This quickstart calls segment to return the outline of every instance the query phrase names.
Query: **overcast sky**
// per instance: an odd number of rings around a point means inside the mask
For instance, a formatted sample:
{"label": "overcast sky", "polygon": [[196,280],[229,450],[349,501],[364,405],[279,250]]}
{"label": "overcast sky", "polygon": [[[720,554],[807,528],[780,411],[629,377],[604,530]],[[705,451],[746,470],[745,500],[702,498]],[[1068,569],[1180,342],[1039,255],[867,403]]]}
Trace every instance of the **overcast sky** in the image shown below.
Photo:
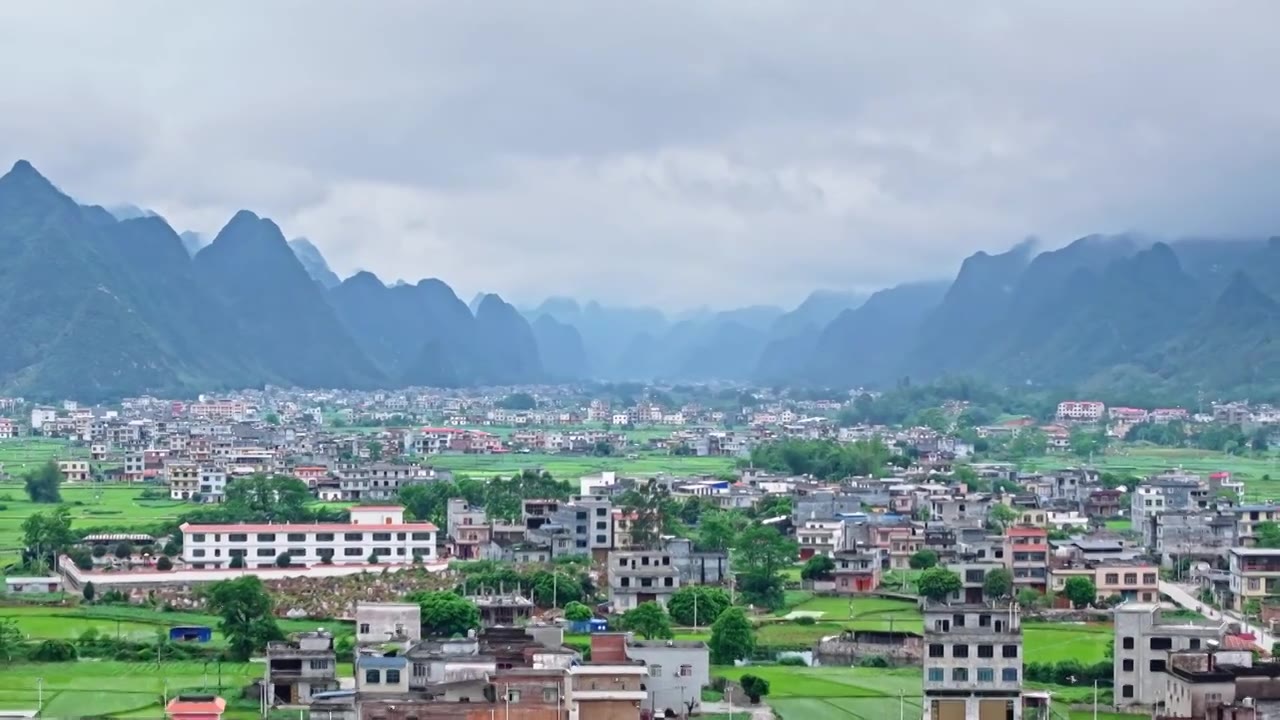
{"label": "overcast sky", "polygon": [[1280,234],[1280,42],[1280,2],[830,2],[727,0],[720,2],[322,2],[52,2],[0,4],[0,160],[28,159],[62,188],[87,203],[134,203],[161,212],[177,228],[213,233],[240,207],[274,218],[289,236],[308,235],[342,276],[367,268],[387,280],[440,276],[466,300],[481,289],[527,304],[551,294],[678,307],[796,302],[815,287],[867,289],[953,273],[963,257],[979,249],[1002,250],[1031,234],[1054,246],[1091,232],[1144,231],[1159,235]]}

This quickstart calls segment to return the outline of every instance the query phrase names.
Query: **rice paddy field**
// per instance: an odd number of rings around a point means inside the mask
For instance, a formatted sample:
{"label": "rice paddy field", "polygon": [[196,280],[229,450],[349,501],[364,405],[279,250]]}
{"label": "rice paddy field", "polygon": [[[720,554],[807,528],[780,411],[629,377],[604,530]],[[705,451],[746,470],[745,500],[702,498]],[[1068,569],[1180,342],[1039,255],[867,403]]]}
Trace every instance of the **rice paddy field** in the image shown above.
{"label": "rice paddy field", "polygon": [[[921,682],[921,672],[918,668],[886,669],[858,668],[819,668],[763,666],[743,668],[717,667],[713,674],[737,682],[747,673],[769,680],[770,692],[765,701],[785,720],[880,720],[893,717],[919,718],[923,713]],[[1053,694],[1057,701],[1053,715],[1060,720],[1084,720],[1092,717],[1092,712],[1068,710],[1067,703],[1081,701],[1081,689],[1051,686],[1042,686]],[[1148,716],[1099,712],[1099,720],[1142,720]]]}
{"label": "rice paddy field", "polygon": [[486,479],[496,475],[508,476],[530,468],[544,470],[556,478],[576,483],[580,476],[607,471],[639,475],[665,474],[678,475],[715,475],[734,471],[734,459],[726,457],[682,457],[662,453],[642,452],[629,456],[593,457],[589,456],[515,452],[498,455],[440,455],[429,458],[430,465],[453,471],[457,476]]}
{"label": "rice paddy field", "polygon": [[[180,626],[205,626],[214,628],[212,646],[224,645],[224,639],[217,630],[219,619],[211,615],[187,612],[166,612],[138,606],[110,605],[80,606],[41,606],[0,607],[0,618],[16,620],[19,630],[28,640],[74,640],[91,629],[104,636],[136,641],[150,641],[155,639],[158,631],[166,634],[170,628]],[[338,634],[351,630],[350,624],[335,621],[277,619],[277,623],[285,633],[302,632],[323,628]]]}

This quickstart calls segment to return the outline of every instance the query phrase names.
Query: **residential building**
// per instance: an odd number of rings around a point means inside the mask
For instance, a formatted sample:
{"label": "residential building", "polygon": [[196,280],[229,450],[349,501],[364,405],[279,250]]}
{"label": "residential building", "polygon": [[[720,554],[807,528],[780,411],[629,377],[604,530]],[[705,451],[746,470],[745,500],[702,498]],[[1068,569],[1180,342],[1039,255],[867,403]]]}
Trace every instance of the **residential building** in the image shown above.
{"label": "residential building", "polygon": [[280,554],[289,554],[294,564],[309,565],[326,562],[338,565],[367,563],[373,557],[380,563],[405,564],[413,562],[415,557],[426,563],[436,562],[436,525],[425,522],[405,522],[403,508],[398,506],[356,506],[351,509],[349,523],[251,524],[183,524],[183,561],[195,569],[228,567],[233,557],[242,557],[246,567],[271,567]]}
{"label": "residential building", "polygon": [[1064,401],[1057,405],[1056,419],[1066,421],[1089,422],[1097,422],[1103,418],[1106,408],[1104,403],[1095,401]]}
{"label": "residential building", "polygon": [[844,594],[872,592],[879,588],[881,580],[881,558],[878,552],[863,550],[842,550],[834,553],[832,557],[834,563],[833,578],[836,592]]}
{"label": "residential building", "polygon": [[66,482],[86,482],[91,478],[90,466],[90,462],[86,460],[61,460],[56,463]]}
{"label": "residential building", "polygon": [[929,603],[924,610],[924,628],[923,689],[925,717],[934,720],[978,720],[985,718],[1022,720],[1022,636],[1018,610],[1012,605]]}
{"label": "residential building", "polygon": [[572,665],[568,669],[569,677],[565,697],[569,720],[639,720],[642,704],[649,700],[649,693],[644,688],[649,672],[643,661],[629,659],[626,650],[626,635],[596,634],[591,637],[591,662]]}
{"label": "residential building", "polygon": [[659,640],[649,641],[629,640],[626,646],[627,658],[643,661],[647,669],[647,678],[643,686],[649,697],[644,702],[643,709],[647,709],[653,718],[687,716],[700,702],[701,689],[710,684],[710,671],[709,652],[706,643],[699,641],[675,641]]}
{"label": "residential building", "polygon": [[1171,718],[1215,718],[1237,720],[1273,717],[1276,709],[1276,699],[1280,699],[1280,664],[1273,662],[1254,665],[1252,652],[1246,649],[1224,649],[1216,651],[1185,651],[1170,654],[1162,703],[1162,715]]}
{"label": "residential building", "polygon": [[1050,570],[1052,591],[1061,597],[1068,580],[1073,577],[1085,577],[1094,583],[1097,591],[1097,600],[1102,601],[1118,596],[1125,600],[1146,603],[1159,602],[1159,569],[1157,565],[1146,562],[1122,561],[1102,561],[1098,562],[1073,563],[1065,567],[1056,567]]}
{"label": "residential building", "polygon": [[461,560],[499,559],[501,551],[493,542],[492,526],[483,508],[471,505],[461,498],[453,498],[448,501],[446,512],[447,531],[450,555]]}
{"label": "residential building", "polygon": [[1280,521],[1280,506],[1273,504],[1255,504],[1232,507],[1230,511],[1234,517],[1234,545],[1251,546],[1255,545],[1257,526],[1261,523],[1267,522],[1274,523]]}
{"label": "residential building", "polygon": [[841,518],[829,519],[811,519],[802,520],[795,528],[800,560],[806,560],[816,555],[833,556],[837,553],[852,548],[855,543],[851,531],[851,525]]}
{"label": "residential building", "polygon": [[1007,529],[1005,536],[1005,563],[1013,576],[1015,592],[1029,588],[1042,593],[1046,591],[1048,580],[1048,562],[1049,548],[1046,529],[1041,527],[1014,526]]}
{"label": "residential building", "polygon": [[356,638],[358,643],[381,643],[397,641],[414,642],[421,640],[421,607],[416,603],[374,603],[357,601],[355,614],[357,631]]}
{"label": "residential building", "polygon": [[1232,547],[1228,552],[1229,564],[1229,603],[1232,609],[1242,613],[1251,600],[1261,601],[1265,598],[1280,594],[1280,549]]}
{"label": "residential building", "polygon": [[610,552],[608,560],[608,578],[609,598],[614,612],[625,612],[644,602],[657,601],[665,607],[670,598],[681,586],[681,572],[672,562],[672,554],[665,549],[659,550],[635,550]]}
{"label": "residential building", "polygon": [[314,694],[338,689],[336,656],[334,651],[332,634],[324,631],[298,633],[288,641],[268,643],[266,651],[265,674],[267,705],[273,707],[279,705],[305,705],[310,703]]}
{"label": "residential building", "polygon": [[224,501],[228,479],[227,473],[223,469],[213,466],[200,466],[198,480],[198,492],[202,502],[211,503],[219,503]]}
{"label": "residential building", "polygon": [[1207,648],[1210,642],[1219,643],[1225,635],[1226,627],[1224,623],[1208,621],[1195,622],[1183,619],[1165,620],[1158,602],[1148,603],[1128,602],[1116,607],[1114,615],[1114,702],[1119,707],[1152,706],[1163,698],[1170,652]]}
{"label": "residential building", "polygon": [[193,462],[170,460],[165,462],[164,469],[164,479],[169,488],[171,498],[175,500],[188,500],[198,494],[200,481],[200,466]]}

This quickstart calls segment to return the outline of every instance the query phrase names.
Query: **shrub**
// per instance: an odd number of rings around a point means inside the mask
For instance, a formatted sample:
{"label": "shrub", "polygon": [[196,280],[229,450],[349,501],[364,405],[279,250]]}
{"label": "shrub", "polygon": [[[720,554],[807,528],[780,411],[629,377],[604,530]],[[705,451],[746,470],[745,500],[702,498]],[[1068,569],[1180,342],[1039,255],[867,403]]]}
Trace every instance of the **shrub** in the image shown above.
{"label": "shrub", "polygon": [[158,571],[169,571],[173,569],[173,561],[167,556],[161,556],[157,561],[155,566]]}
{"label": "shrub", "polygon": [[128,559],[133,553],[133,546],[127,542],[119,542],[114,549],[114,556],[120,559]]}
{"label": "shrub", "polygon": [[91,553],[94,558],[102,558],[106,556],[108,551],[106,546],[101,544],[97,544],[92,547]]}
{"label": "shrub", "polygon": [[803,625],[807,626],[816,624],[816,620],[813,616],[807,615],[803,615],[798,617],[793,622],[798,625]]}
{"label": "shrub", "polygon": [[229,567],[233,569],[241,569],[245,567],[245,563],[244,556],[233,556],[230,561]]}
{"label": "shrub", "polygon": [[885,657],[878,655],[870,655],[861,659],[858,664],[860,667],[877,668],[888,668],[890,665],[888,661]]}
{"label": "shrub", "polygon": [[76,649],[71,643],[59,640],[45,640],[39,644],[31,654],[30,659],[36,662],[64,662],[75,660],[77,656]]}
{"label": "shrub", "polygon": [[807,664],[802,657],[793,655],[789,656],[783,657],[778,660],[778,665],[785,666],[806,666]]}

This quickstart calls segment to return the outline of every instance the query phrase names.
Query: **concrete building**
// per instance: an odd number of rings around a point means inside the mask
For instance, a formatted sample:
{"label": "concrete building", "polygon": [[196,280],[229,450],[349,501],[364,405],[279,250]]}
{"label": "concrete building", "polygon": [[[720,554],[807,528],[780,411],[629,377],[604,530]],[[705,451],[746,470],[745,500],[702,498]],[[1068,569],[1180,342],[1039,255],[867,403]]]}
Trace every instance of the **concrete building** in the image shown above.
{"label": "concrete building", "polygon": [[184,537],[182,558],[186,564],[196,569],[229,567],[232,557],[242,557],[246,567],[273,567],[277,556],[287,552],[295,564],[310,566],[319,563],[339,565],[367,563],[372,556],[380,563],[407,564],[418,558],[425,564],[436,561],[436,526],[431,523],[404,522],[402,506],[358,506],[351,509],[349,523],[277,524],[218,524],[200,525],[185,523],[180,527]]}
{"label": "concrete building", "polygon": [[923,686],[925,717],[934,720],[1022,720],[1022,635],[1018,611],[1013,605],[969,604],[952,605],[931,603],[924,608],[924,631]]}
{"label": "concrete building", "polygon": [[192,498],[199,492],[200,468],[198,464],[193,462],[173,460],[167,460],[164,465],[164,479],[169,488],[171,500],[187,500]]}
{"label": "concrete building", "polygon": [[381,643],[397,641],[414,642],[421,640],[421,607],[415,603],[374,603],[357,601],[355,613],[358,643]]}
{"label": "concrete building", "polygon": [[1280,549],[1232,547],[1229,551],[1229,602],[1232,609],[1242,613],[1246,605],[1255,600],[1259,601],[1280,591]]}
{"label": "concrete building", "polygon": [[1151,563],[1142,561],[1103,561],[1099,562],[1089,562],[1054,568],[1050,571],[1052,591],[1061,596],[1069,579],[1073,577],[1086,577],[1094,583],[1099,602],[1118,595],[1125,600],[1146,603],[1157,602],[1159,598],[1159,567]]}
{"label": "concrete building", "polygon": [[1129,602],[1116,607],[1114,618],[1114,696],[1117,707],[1152,706],[1163,698],[1169,655],[1173,652],[1206,648],[1208,642],[1221,642],[1226,632],[1226,624],[1211,621],[1163,620],[1159,603]]}
{"label": "concrete building", "polygon": [[337,668],[332,635],[324,630],[297,634],[289,641],[268,643],[265,662],[266,705],[272,707],[280,705],[305,705],[310,703],[314,694],[338,689]]}
{"label": "concrete building", "polygon": [[663,640],[647,641],[629,640],[626,650],[629,658],[643,661],[649,671],[645,686],[648,697],[644,704],[644,709],[649,710],[652,718],[674,715],[678,717],[687,715],[699,704],[701,689],[710,683],[708,646],[700,641],[673,641]]}
{"label": "concrete building", "polygon": [[657,601],[665,607],[670,598],[682,586],[680,570],[673,564],[671,553],[665,550],[635,550],[610,552],[608,560],[608,577],[609,599],[614,612],[625,612],[644,602]]}
{"label": "concrete building", "polygon": [[202,466],[199,471],[198,484],[198,492],[203,503],[220,503],[224,501],[228,479],[227,473],[222,469],[215,466]]}
{"label": "concrete building", "polygon": [[89,460],[61,460],[56,463],[66,482],[87,482],[90,478],[91,473]]}
{"label": "concrete building", "polygon": [[1040,527],[1013,526],[1005,532],[1005,549],[1004,558],[1006,565],[1013,575],[1014,593],[1028,588],[1044,593],[1048,585],[1048,560],[1049,548],[1046,529]]}
{"label": "concrete building", "polygon": [[[1180,718],[1227,717],[1222,711],[1244,700],[1280,700],[1280,664],[1270,663],[1254,667],[1252,653],[1246,650],[1219,650],[1215,651],[1185,651],[1170,654],[1165,685],[1160,700],[1165,717]],[[1251,702],[1253,707],[1244,708],[1265,717],[1273,716]]]}

